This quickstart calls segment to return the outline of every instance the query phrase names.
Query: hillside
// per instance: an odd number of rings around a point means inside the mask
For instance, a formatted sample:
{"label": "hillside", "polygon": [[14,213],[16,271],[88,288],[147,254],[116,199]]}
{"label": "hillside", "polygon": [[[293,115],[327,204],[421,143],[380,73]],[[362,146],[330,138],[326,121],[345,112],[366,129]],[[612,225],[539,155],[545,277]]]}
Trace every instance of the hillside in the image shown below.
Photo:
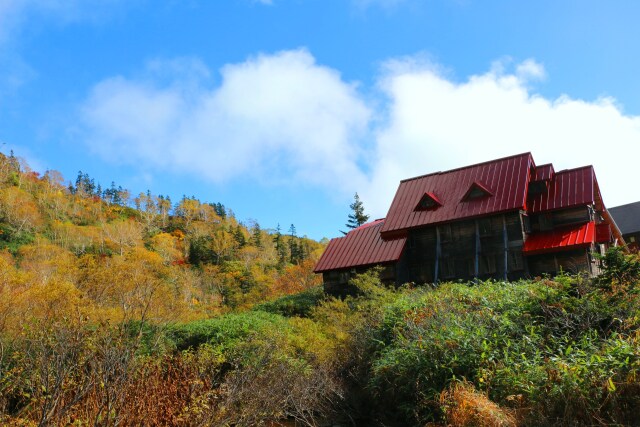
{"label": "hillside", "polygon": [[71,187],[52,171],[40,177],[11,157],[1,156],[0,169],[0,423],[10,425],[57,425],[242,426],[265,425],[448,426],[637,425],[640,403],[640,257],[615,248],[603,258],[604,274],[596,279],[567,275],[514,282],[444,283],[437,287],[423,286],[383,287],[375,269],[350,280],[358,293],[341,300],[325,295],[311,269],[323,246],[311,240],[240,224],[225,206],[184,198],[174,206],[166,197],[143,194],[133,198],[115,185],[105,192],[82,173]]}
{"label": "hillside", "polygon": [[17,332],[26,321],[52,322],[63,318],[86,317],[94,321],[120,322],[137,321],[162,322],[205,318],[234,309],[248,308],[256,303],[318,285],[318,278],[310,271],[323,246],[315,241],[297,236],[293,225],[286,231],[266,231],[257,223],[247,225],[238,222],[230,209],[219,203],[206,203],[186,196],[174,204],[168,197],[142,193],[135,196],[114,184],[104,190],[86,174],[79,173],[74,184],[67,185],[59,173],[49,170],[42,176],[14,157],[0,154],[0,324],[0,331]]}

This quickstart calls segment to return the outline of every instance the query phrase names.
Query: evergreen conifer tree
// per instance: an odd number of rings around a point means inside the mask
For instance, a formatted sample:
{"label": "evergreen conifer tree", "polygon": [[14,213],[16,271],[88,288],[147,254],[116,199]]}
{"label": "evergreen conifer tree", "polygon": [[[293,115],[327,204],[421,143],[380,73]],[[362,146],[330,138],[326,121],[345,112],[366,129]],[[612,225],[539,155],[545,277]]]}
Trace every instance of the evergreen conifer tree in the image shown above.
{"label": "evergreen conifer tree", "polygon": [[364,207],[362,202],[359,197],[357,191],[354,196],[354,202],[349,206],[352,212],[348,217],[348,221],[346,225],[349,229],[354,229],[364,224],[368,221],[369,215],[364,214]]}
{"label": "evergreen conifer tree", "polygon": [[264,247],[263,246],[262,241],[262,235],[260,226],[258,222],[255,222],[252,229],[252,243],[255,247],[260,248]]}
{"label": "evergreen conifer tree", "polygon": [[284,267],[286,260],[286,248],[283,242],[283,238],[282,237],[280,224],[278,222],[275,235],[273,239],[278,259],[278,270]]}
{"label": "evergreen conifer tree", "polygon": [[297,240],[298,240],[294,224],[291,224],[289,231],[289,236],[290,262],[293,264],[297,264],[299,259],[299,248]]}

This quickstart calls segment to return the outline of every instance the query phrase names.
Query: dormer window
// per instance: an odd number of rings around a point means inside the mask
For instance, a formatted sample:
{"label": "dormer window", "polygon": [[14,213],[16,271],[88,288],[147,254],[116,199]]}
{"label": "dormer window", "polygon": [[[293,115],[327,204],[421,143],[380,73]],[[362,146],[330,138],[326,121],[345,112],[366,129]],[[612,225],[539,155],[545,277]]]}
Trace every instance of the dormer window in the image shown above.
{"label": "dormer window", "polygon": [[480,183],[476,181],[472,183],[467,193],[463,196],[462,201],[468,201],[477,200],[482,198],[491,196],[493,195],[485,186]]}
{"label": "dormer window", "polygon": [[535,195],[544,193],[547,189],[547,181],[545,180],[540,180],[536,181],[532,181],[529,183],[528,192],[531,195]]}
{"label": "dormer window", "polygon": [[430,192],[426,192],[422,197],[417,205],[414,210],[417,211],[424,211],[437,209],[438,207],[442,206],[442,204],[434,193]]}

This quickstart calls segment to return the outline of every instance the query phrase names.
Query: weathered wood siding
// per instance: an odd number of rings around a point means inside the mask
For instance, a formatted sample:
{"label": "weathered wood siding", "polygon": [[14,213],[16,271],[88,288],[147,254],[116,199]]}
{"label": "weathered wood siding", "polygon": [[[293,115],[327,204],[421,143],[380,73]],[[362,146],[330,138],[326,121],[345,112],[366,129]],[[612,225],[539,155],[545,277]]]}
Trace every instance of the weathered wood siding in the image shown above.
{"label": "weathered wood siding", "polygon": [[512,212],[507,214],[420,228],[410,231],[405,252],[405,265],[407,281],[418,283],[429,283],[448,280],[469,280],[477,277],[481,279],[491,278],[500,279],[516,279],[525,276],[525,264],[522,256],[523,236],[522,218],[519,212]]}
{"label": "weathered wood siding", "polygon": [[561,271],[569,273],[587,272],[591,274],[597,273],[594,269],[594,264],[590,249],[583,249],[535,255],[528,257],[528,263],[531,276],[540,276],[545,274],[554,275]]}
{"label": "weathered wood siding", "polygon": [[582,207],[555,211],[531,215],[529,219],[531,230],[531,232],[541,232],[548,231],[565,226],[580,224],[593,220],[593,214],[587,206],[580,206]]}

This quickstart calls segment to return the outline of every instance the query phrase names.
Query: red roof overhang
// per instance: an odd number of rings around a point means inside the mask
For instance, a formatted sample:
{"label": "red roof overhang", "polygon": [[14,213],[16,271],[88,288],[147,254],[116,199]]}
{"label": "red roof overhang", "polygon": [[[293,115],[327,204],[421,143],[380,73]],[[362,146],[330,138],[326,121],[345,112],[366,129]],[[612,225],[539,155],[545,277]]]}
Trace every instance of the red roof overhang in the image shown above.
{"label": "red roof overhang", "polygon": [[589,222],[582,225],[571,227],[567,227],[562,229],[530,235],[524,244],[523,251],[524,255],[532,255],[553,252],[582,247],[589,247],[595,240],[595,231],[596,227],[594,222]]}
{"label": "red roof overhang", "polygon": [[406,242],[406,236],[387,241],[383,240],[380,235],[380,230],[384,224],[384,220],[377,220],[371,223],[363,225],[351,231],[342,237],[331,240],[315,267],[314,272],[319,273],[327,271],[348,269],[395,262],[400,259]]}

